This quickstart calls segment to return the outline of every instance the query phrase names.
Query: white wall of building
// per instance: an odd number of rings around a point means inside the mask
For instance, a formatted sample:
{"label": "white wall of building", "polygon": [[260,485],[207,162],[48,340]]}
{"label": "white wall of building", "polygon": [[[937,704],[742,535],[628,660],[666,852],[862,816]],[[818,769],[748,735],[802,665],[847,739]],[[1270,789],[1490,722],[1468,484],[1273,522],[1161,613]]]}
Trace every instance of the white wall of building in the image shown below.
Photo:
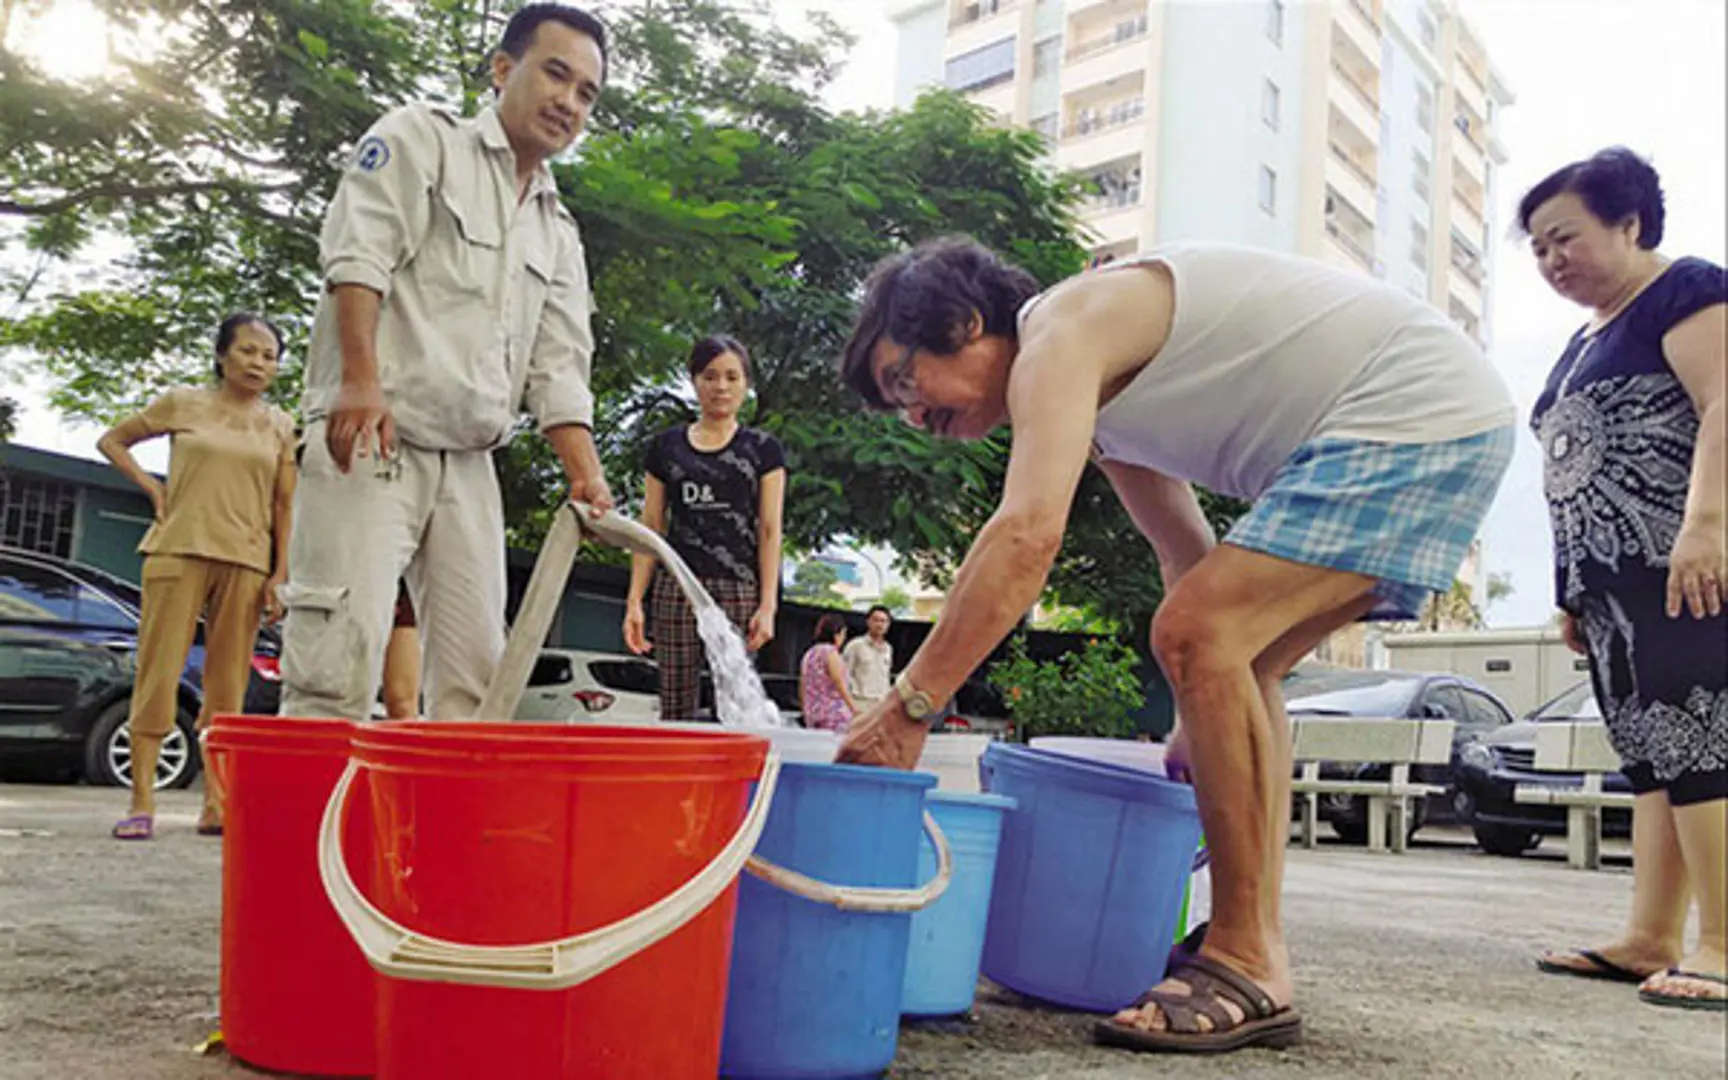
{"label": "white wall of building", "polygon": [[[1420,94],[1423,87],[1438,100],[1434,81],[1398,35],[1388,32],[1383,39],[1380,82],[1382,116],[1378,166],[1378,197],[1375,250],[1384,267],[1385,279],[1426,300],[1430,290],[1429,268],[1436,255],[1445,259],[1449,237],[1434,234],[1434,134],[1423,131],[1417,120]],[[1416,223],[1427,237],[1420,265],[1414,257]],[[1426,175],[1418,175],[1418,153],[1427,166]],[[1421,194],[1425,183],[1428,195]]]}
{"label": "white wall of building", "polygon": [[[1163,108],[1159,136],[1156,242],[1205,239],[1285,250],[1296,249],[1299,211],[1303,18],[1326,17],[1324,7],[1286,3],[1282,46],[1267,36],[1267,0],[1227,4],[1172,3],[1165,11],[1162,51]],[[1276,178],[1274,212],[1268,215],[1260,206],[1261,166],[1271,167]],[[1268,79],[1279,89],[1278,127],[1275,131],[1263,119],[1263,96]]]}
{"label": "white wall of building", "polygon": [[946,3],[935,1],[897,17],[898,33],[895,93],[894,103],[897,108],[910,107],[924,88],[942,85],[944,72],[944,56],[947,16]]}

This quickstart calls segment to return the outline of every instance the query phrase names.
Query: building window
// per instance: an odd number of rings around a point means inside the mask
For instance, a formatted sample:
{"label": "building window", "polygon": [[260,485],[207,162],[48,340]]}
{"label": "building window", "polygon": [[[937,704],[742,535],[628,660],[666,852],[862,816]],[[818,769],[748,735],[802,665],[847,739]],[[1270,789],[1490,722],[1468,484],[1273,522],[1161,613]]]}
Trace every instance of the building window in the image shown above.
{"label": "building window", "polygon": [[1429,262],[1429,234],[1425,225],[1420,220],[1412,219],[1411,224],[1411,260],[1418,267],[1426,270]]}
{"label": "building window", "polygon": [[1412,188],[1423,202],[1431,202],[1431,192],[1430,185],[1431,167],[1428,158],[1417,150],[1413,155],[1412,165],[1413,169],[1413,177]]}
{"label": "building window", "polygon": [[1033,78],[1040,78],[1055,74],[1060,65],[1062,38],[1059,34],[1045,39],[1036,43],[1033,52]]}
{"label": "building window", "polygon": [[1089,183],[1097,188],[1098,193],[1094,198],[1094,205],[1101,210],[1114,210],[1137,205],[1141,202],[1142,186],[1142,170],[1137,162],[1126,164],[1120,163],[1097,170],[1087,177]]}
{"label": "building window", "polygon": [[1283,42],[1285,25],[1285,0],[1268,0],[1266,12],[1266,34],[1273,43],[1281,47]]}
{"label": "building window", "polygon": [[76,488],[72,484],[0,474],[0,544],[64,558],[71,558],[77,499]]}
{"label": "building window", "polygon": [[963,93],[980,90],[1013,79],[1015,72],[1016,38],[1008,37],[952,58],[947,62],[945,82],[950,89]]}
{"label": "building window", "polygon": [[1267,213],[1272,215],[1276,215],[1276,187],[1277,179],[1275,171],[1269,167],[1262,165],[1259,172],[1258,199],[1260,208]]}
{"label": "building window", "polygon": [[1432,89],[1425,85],[1418,85],[1417,119],[1418,125],[1423,132],[1432,134],[1434,119],[1434,95]]}
{"label": "building window", "polygon": [[1432,54],[1438,53],[1438,29],[1435,20],[1425,5],[1417,14],[1420,40],[1426,49]]}
{"label": "building window", "polygon": [[1280,125],[1281,93],[1279,87],[1269,79],[1264,83],[1262,98],[1262,118],[1266,125],[1274,131],[1278,130]]}

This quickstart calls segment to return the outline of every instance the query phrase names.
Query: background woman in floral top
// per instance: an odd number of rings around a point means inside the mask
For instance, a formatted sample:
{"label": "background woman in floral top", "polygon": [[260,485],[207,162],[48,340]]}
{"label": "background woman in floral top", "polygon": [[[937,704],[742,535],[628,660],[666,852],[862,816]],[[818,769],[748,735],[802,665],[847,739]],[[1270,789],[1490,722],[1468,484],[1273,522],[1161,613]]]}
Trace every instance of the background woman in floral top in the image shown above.
{"label": "background woman in floral top", "polygon": [[[1569,645],[1588,656],[1598,703],[1634,791],[1634,901],[1626,936],[1601,948],[1546,955],[1538,963],[1545,971],[1641,983],[1640,998],[1653,1004],[1722,1010],[1728,997],[1724,950],[1728,927],[1728,722],[1728,540],[1725,536],[1725,324],[1728,320],[1728,281],[1722,268],[1697,258],[1667,259],[1656,252],[1663,231],[1664,201],[1656,171],[1627,149],[1613,148],[1559,170],[1527,193],[1518,210],[1543,276],[1560,295],[1592,310],[1592,318],[1569,342],[1534,409],[1556,550],[1556,589]],[[1701,932],[1694,950],[1684,950],[1685,918],[1695,896]]]}

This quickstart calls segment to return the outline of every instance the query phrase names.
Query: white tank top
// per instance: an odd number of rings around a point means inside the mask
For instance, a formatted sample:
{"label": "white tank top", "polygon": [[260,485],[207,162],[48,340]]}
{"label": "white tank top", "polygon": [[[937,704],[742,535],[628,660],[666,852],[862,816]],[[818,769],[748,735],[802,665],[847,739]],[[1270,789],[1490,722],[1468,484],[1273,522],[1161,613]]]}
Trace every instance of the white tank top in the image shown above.
{"label": "white tank top", "polygon": [[[1319,436],[1404,444],[1449,441],[1513,424],[1516,412],[1507,387],[1477,347],[1430,305],[1375,279],[1295,256],[1227,245],[1167,245],[1108,270],[1155,262],[1168,268],[1174,280],[1174,317],[1166,345],[1098,415],[1095,440],[1104,457],[1153,469],[1239,498],[1256,499],[1300,445]],[[1043,294],[1025,304],[1019,315],[1022,326]]]}

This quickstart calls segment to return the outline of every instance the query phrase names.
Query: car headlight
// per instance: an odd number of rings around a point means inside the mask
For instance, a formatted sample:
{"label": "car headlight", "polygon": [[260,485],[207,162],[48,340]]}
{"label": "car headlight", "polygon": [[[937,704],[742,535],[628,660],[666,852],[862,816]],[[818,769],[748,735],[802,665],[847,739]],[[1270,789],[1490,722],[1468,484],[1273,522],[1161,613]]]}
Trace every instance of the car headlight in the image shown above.
{"label": "car headlight", "polygon": [[1460,752],[1460,760],[1463,765],[1484,771],[1489,771],[1493,768],[1494,758],[1492,750],[1487,746],[1478,742],[1472,742],[1464,746]]}

